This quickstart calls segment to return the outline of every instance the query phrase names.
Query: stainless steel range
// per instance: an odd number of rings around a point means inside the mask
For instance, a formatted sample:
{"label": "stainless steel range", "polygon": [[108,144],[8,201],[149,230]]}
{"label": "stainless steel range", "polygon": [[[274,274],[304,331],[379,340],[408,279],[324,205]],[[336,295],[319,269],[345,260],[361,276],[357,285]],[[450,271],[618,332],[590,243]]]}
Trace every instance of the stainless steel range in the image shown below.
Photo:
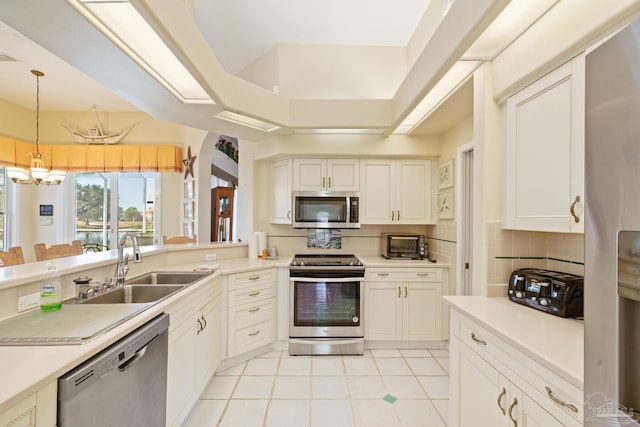
{"label": "stainless steel range", "polygon": [[290,327],[289,354],[296,355],[364,354],[363,298],[364,266],[354,255],[327,255],[311,254],[309,255],[296,255],[290,265]]}

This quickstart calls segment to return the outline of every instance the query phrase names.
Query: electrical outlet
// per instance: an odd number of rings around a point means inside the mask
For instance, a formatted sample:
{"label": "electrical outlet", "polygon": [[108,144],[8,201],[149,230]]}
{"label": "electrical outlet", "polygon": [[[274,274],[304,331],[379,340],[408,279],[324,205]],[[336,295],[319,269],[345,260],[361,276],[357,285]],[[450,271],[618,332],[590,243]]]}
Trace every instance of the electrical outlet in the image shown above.
{"label": "electrical outlet", "polygon": [[217,255],[215,254],[206,254],[205,257],[205,261],[215,261],[217,259]]}
{"label": "electrical outlet", "polygon": [[40,293],[34,293],[24,296],[18,298],[18,313],[38,306],[40,302]]}

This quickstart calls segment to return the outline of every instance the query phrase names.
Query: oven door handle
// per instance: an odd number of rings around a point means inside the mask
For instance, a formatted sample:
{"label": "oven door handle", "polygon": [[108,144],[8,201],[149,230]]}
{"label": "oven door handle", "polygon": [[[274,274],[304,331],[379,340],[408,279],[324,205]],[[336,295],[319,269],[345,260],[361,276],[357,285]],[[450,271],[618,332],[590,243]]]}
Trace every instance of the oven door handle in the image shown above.
{"label": "oven door handle", "polygon": [[331,278],[320,278],[294,277],[290,277],[290,282],[307,282],[311,283],[320,282],[325,282],[332,283],[336,282],[355,281],[360,281],[364,278],[360,277],[353,277]]}

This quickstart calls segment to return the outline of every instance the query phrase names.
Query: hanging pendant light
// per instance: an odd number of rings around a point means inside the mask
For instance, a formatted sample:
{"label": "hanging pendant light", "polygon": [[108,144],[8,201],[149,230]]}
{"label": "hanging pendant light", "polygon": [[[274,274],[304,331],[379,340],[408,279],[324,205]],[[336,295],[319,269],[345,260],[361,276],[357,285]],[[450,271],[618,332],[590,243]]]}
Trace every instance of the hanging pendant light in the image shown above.
{"label": "hanging pendant light", "polygon": [[31,158],[30,168],[25,170],[17,167],[6,167],[7,174],[14,182],[22,184],[34,184],[38,185],[41,183],[48,185],[55,185],[60,184],[63,180],[65,175],[65,171],[48,170],[44,164],[44,156],[39,151],[39,112],[40,108],[39,97],[39,78],[44,76],[43,72],[36,70],[31,70],[31,72],[36,78],[36,138],[35,142],[36,146],[36,154],[29,152],[25,154]]}

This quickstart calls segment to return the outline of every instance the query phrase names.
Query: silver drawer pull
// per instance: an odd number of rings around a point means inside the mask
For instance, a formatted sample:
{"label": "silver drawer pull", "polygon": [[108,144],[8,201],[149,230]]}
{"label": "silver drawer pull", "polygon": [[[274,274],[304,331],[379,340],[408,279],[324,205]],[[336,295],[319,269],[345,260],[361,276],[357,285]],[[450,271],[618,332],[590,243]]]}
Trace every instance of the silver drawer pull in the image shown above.
{"label": "silver drawer pull", "polygon": [[251,336],[255,336],[259,334],[260,332],[260,330],[255,331],[257,332],[250,333],[247,335]]}
{"label": "silver drawer pull", "polygon": [[513,416],[513,411],[518,402],[517,398],[514,398],[513,402],[512,403],[509,408],[509,417],[513,423],[513,427],[517,427],[517,421]]}
{"label": "silver drawer pull", "polygon": [[487,345],[486,341],[483,340],[476,337],[475,333],[472,332],[471,335],[472,340],[474,340],[476,342],[485,346]]}
{"label": "silver drawer pull", "polygon": [[506,393],[506,390],[503,386],[502,390],[497,399],[497,404],[503,415],[504,416],[506,415],[506,411],[502,406],[501,401],[504,395],[505,397]]}
{"label": "silver drawer pull", "polygon": [[389,273],[377,273],[378,276],[385,277],[389,275]]}
{"label": "silver drawer pull", "polygon": [[420,277],[427,277],[431,275],[431,273],[417,273],[417,276]]}
{"label": "silver drawer pull", "polygon": [[249,277],[248,280],[254,281],[260,279],[260,276],[251,276],[253,277]]}
{"label": "silver drawer pull", "polygon": [[260,294],[260,291],[255,291],[257,292],[253,292],[248,295],[251,297],[256,296]]}
{"label": "silver drawer pull", "polygon": [[564,407],[570,410],[575,413],[579,413],[577,407],[572,404],[569,404],[556,397],[553,395],[553,391],[547,386],[545,386],[545,389],[549,398],[554,402],[562,407]]}
{"label": "silver drawer pull", "polygon": [[260,307],[258,307],[253,309],[247,310],[252,313],[255,312],[259,311],[260,309]]}

